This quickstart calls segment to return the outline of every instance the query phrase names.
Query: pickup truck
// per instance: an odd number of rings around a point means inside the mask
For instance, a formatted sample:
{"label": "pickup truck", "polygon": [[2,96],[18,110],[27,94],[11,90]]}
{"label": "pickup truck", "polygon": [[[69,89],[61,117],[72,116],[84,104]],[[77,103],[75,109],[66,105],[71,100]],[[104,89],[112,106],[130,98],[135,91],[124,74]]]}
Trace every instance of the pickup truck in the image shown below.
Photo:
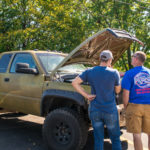
{"label": "pickup truck", "polygon": [[[90,122],[88,116],[88,106],[89,102],[74,89],[71,84],[73,79],[90,66],[99,65],[99,54],[102,50],[107,49],[111,50],[114,56],[113,65],[130,46],[133,41],[143,44],[138,39],[130,35],[128,32],[114,29],[105,29],[97,33],[87,39],[73,50],[70,54],[67,54],[55,51],[23,50],[25,51],[13,51],[1,53],[0,58],[0,109],[3,110],[15,112],[19,112],[46,117],[43,126],[43,136],[44,142],[48,149],[53,150],[79,150],[83,148],[86,143]],[[83,83],[83,87],[90,93],[90,87],[88,83]],[[122,110],[118,109],[120,121],[122,120]],[[120,98],[117,104],[118,106],[122,103]]]}

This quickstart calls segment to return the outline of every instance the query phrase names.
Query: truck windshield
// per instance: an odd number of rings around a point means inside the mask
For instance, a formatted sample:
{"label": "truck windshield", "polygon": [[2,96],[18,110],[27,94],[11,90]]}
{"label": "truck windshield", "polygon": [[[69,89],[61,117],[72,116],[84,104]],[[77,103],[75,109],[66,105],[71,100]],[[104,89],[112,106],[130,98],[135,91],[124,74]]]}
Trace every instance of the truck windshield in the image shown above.
{"label": "truck windshield", "polygon": [[83,64],[79,64],[75,63],[77,64],[71,64],[63,67],[59,69],[59,71],[66,72],[74,72],[74,73],[78,72],[82,72],[86,70],[87,69]]}
{"label": "truck windshield", "polygon": [[[41,64],[46,71],[47,72],[52,72],[57,66],[57,65],[61,63],[65,57],[65,56],[60,55],[56,54],[44,53],[36,53],[37,56]],[[87,68],[82,64],[71,64],[60,68],[59,69],[60,72],[82,72]]]}
{"label": "truck windshield", "polygon": [[40,62],[46,71],[46,72],[50,72],[54,70],[55,68],[65,57],[57,54],[43,53],[36,53],[37,56]]}

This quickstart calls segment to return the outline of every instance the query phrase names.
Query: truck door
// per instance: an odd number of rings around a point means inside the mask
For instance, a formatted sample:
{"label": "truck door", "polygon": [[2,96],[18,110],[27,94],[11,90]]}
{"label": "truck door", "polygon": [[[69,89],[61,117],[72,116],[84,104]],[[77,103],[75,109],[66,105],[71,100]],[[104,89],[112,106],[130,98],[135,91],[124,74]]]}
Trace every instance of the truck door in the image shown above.
{"label": "truck door", "polygon": [[5,55],[5,53],[1,56],[0,61],[0,107],[4,107],[3,106],[5,102],[5,98],[7,97],[7,92],[6,94],[7,88],[5,85],[5,83],[6,83],[8,79],[7,77],[8,75],[7,71],[12,55],[13,54],[10,54],[6,53]]}
{"label": "truck door", "polygon": [[36,115],[40,115],[40,104],[42,95],[42,91],[44,80],[44,76],[40,73],[37,75],[21,73],[16,73],[15,69],[17,63],[25,63],[29,64],[29,67],[32,68],[39,70],[34,60],[33,56],[29,53],[17,53],[14,57],[14,58],[10,67],[9,73],[7,74],[7,78],[5,78],[9,81],[4,81],[5,87],[5,92],[7,96],[5,98],[5,106],[10,109],[21,112],[34,114]]}

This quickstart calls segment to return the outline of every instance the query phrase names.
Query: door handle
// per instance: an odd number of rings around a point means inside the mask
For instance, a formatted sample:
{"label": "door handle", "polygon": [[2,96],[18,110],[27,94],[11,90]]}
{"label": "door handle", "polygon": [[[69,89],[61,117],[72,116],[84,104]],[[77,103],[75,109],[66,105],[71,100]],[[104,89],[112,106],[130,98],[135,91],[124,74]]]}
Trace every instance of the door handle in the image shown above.
{"label": "door handle", "polygon": [[9,82],[9,78],[4,78],[5,83],[6,82]]}

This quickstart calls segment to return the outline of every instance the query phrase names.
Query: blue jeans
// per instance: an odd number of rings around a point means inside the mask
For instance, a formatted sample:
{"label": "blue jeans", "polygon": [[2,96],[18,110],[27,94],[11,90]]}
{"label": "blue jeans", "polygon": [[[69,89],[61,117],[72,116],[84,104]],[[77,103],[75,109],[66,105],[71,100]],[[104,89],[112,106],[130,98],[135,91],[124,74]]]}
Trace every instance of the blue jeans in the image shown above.
{"label": "blue jeans", "polygon": [[92,124],[94,131],[94,150],[103,150],[104,138],[104,125],[106,125],[109,137],[110,137],[112,144],[112,150],[121,150],[122,148],[121,149],[120,134],[120,130],[118,117],[118,113],[117,111],[112,113],[108,113],[96,111],[94,112],[90,112],[89,114]]}

